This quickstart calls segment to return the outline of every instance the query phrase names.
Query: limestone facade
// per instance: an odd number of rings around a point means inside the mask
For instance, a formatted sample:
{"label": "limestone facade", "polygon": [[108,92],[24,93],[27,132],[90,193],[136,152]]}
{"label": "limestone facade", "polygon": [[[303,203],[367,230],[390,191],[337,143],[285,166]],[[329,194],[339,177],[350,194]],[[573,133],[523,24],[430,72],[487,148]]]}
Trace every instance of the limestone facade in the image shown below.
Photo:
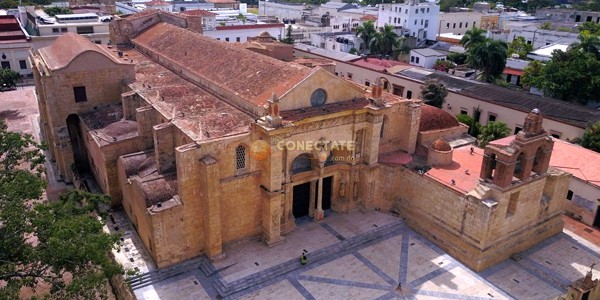
{"label": "limestone facade", "polygon": [[[188,29],[188,23],[168,21],[169,14],[144,12],[113,25],[114,48],[94,44],[67,33],[52,45],[31,54],[44,131],[61,174],[66,180],[73,179],[73,167],[80,172],[89,171],[103,191],[113,197],[113,205],[122,205],[157,265],[162,268],[203,254],[215,259],[225,255],[222,245],[243,239],[261,237],[269,246],[284,242],[286,234],[296,228],[295,219],[308,216],[320,222],[328,209],[341,213],[362,209],[392,210],[401,214],[421,233],[476,270],[481,270],[560,231],[562,227],[560,216],[568,182],[568,175],[547,168],[551,147],[541,129],[541,119],[532,116],[530,136],[516,137],[519,149],[542,149],[541,158],[529,150],[525,151],[524,168],[519,183],[504,181],[499,166],[493,173],[494,181],[484,177],[474,191],[460,191],[412,167],[420,159],[416,156],[423,106],[419,100],[406,99],[385,92],[376,84],[368,90],[318,67],[313,69],[267,57],[240,47],[206,38]],[[413,157],[413,163],[396,165],[381,163],[381,157],[389,154],[403,157]],[[445,138],[443,125],[434,133],[422,131],[421,140]],[[62,46],[73,44],[79,45],[60,58],[57,54]],[[464,126],[454,123],[445,130],[464,134]],[[439,161],[447,165],[454,154],[451,150]],[[515,163],[512,153],[506,152],[506,164]]]}

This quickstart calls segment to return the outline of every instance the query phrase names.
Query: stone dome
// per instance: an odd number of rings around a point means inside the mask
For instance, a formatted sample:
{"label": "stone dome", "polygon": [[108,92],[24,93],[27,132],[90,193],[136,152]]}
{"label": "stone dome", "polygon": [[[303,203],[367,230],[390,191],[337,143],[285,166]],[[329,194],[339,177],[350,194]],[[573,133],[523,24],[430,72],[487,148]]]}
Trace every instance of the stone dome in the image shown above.
{"label": "stone dome", "polygon": [[451,151],[452,149],[452,148],[449,143],[443,140],[439,139],[435,141],[430,145],[430,149],[443,152]]}
{"label": "stone dome", "polygon": [[457,121],[455,117],[439,108],[433,106],[427,105],[423,105],[422,107],[419,127],[419,131],[424,131],[439,130],[451,128],[459,126],[459,122]]}

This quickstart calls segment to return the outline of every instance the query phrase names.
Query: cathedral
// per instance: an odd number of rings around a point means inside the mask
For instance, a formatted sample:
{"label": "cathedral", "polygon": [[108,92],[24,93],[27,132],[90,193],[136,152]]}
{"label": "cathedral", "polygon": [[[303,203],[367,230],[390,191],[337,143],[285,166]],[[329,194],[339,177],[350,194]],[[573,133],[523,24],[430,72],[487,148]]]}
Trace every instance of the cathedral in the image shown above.
{"label": "cathedral", "polygon": [[296,229],[297,218],[309,217],[318,222],[327,217],[325,212],[346,213],[356,210],[376,210],[398,214],[411,227],[474,270],[481,271],[562,231],[562,213],[570,175],[548,167],[553,142],[542,126],[543,112],[533,110],[527,117],[523,130],[509,143],[490,144],[483,149],[465,145],[467,127],[452,116],[417,99],[407,99],[381,91],[383,83],[365,88],[319,67],[313,68],[272,58],[239,46],[202,36],[200,21],[188,16],[156,11],[146,11],[111,22],[111,45],[98,45],[77,34],[64,34],[51,45],[31,53],[42,128],[59,175],[67,182],[82,182],[81,174],[91,174],[104,194],[112,196],[112,206],[122,206],[158,267],[165,267],[203,254],[215,260],[224,255],[222,245],[257,236],[270,246],[285,242],[286,234]]}

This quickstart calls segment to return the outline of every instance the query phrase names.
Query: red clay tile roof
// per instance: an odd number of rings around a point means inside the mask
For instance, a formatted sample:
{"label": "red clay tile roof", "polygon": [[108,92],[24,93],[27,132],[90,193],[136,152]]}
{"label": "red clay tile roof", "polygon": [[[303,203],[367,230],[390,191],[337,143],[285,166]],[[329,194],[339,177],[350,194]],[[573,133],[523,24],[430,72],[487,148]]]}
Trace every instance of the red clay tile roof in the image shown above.
{"label": "red clay tile roof", "polygon": [[352,64],[356,65],[377,71],[383,71],[391,67],[398,66],[405,66],[408,68],[413,67],[408,64],[397,61],[388,60],[373,58],[368,58],[365,62],[365,60],[361,58],[354,61]]}
{"label": "red clay tile roof", "polygon": [[[474,153],[470,155],[470,147],[460,147],[453,150],[453,160],[451,164],[443,166],[433,166],[425,175],[461,193],[465,194],[474,189],[479,182],[480,172],[483,159],[483,150],[474,146]],[[453,179],[455,184],[451,184]]]}
{"label": "red clay tile roof", "polygon": [[422,107],[420,120],[419,131],[425,131],[438,130],[450,128],[454,127],[459,126],[459,123],[454,116],[436,107],[428,105],[423,105]]}
{"label": "red clay tile roof", "polygon": [[180,13],[184,15],[195,16],[215,16],[218,14],[209,11],[200,9],[195,9],[197,10],[187,10]]}
{"label": "red clay tile roof", "polygon": [[159,1],[153,1],[144,3],[142,3],[148,7],[153,6],[169,6],[172,4],[163,1]]}
{"label": "red clay tile roof", "polygon": [[96,52],[110,58],[117,63],[120,61],[109,55],[97,45],[93,43],[87,38],[78,34],[69,32],[64,34],[59,37],[50,45],[39,49],[39,52],[46,64],[51,70],[56,70],[61,69],[67,66],[76,58],[80,55],[86,52]]}
{"label": "red clay tile roof", "polygon": [[236,95],[257,106],[265,105],[272,94],[282,95],[306,78],[312,72],[309,68],[280,61],[228,43],[215,40],[176,26],[164,23],[159,23],[146,30],[133,39],[135,43],[172,60],[183,66],[200,77]]}
{"label": "red clay tile roof", "polygon": [[444,152],[451,151],[452,149],[448,142],[447,142],[443,140],[439,139],[435,141],[430,145],[430,147],[431,149]]}
{"label": "red clay tile roof", "polygon": [[361,17],[360,16],[360,20],[365,21],[376,21],[377,19],[377,17],[373,15],[365,15]]}
{"label": "red clay tile roof", "polygon": [[[583,181],[600,187],[600,158],[600,154],[591,150],[582,147],[556,138],[551,138],[555,141],[550,161],[550,166],[558,168],[566,172],[573,174],[573,176]],[[509,145],[514,140],[515,136],[514,135],[491,142],[491,144],[503,146]]]}
{"label": "red clay tile roof", "polygon": [[522,76],[524,72],[523,70],[520,70],[506,67],[503,72],[505,74],[509,74],[513,75]]}

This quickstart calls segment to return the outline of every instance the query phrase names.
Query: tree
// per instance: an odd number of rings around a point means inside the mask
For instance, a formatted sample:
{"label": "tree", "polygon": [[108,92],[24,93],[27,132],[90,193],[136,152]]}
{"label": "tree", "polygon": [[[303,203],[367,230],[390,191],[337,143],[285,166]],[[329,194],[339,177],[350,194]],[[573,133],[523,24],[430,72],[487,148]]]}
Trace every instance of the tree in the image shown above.
{"label": "tree", "polygon": [[448,59],[449,60],[458,65],[461,65],[465,63],[467,58],[467,54],[465,53],[452,52],[447,55]]}
{"label": "tree", "polygon": [[433,69],[443,72],[447,72],[455,67],[453,63],[451,61],[447,60],[436,60],[435,65],[434,63]]}
{"label": "tree", "polygon": [[468,51],[467,62],[471,67],[479,70],[478,79],[487,82],[492,82],[501,75],[506,65],[507,53],[507,46],[505,42],[490,39],[486,39],[482,42],[474,45]]}
{"label": "tree", "polygon": [[539,26],[539,29],[546,30],[551,30],[552,28],[552,23],[550,22],[545,22]]}
{"label": "tree", "polygon": [[589,149],[600,153],[600,122],[597,122],[585,130],[581,143],[582,146]]}
{"label": "tree", "polygon": [[294,44],[294,40],[292,36],[292,26],[290,25],[288,25],[286,32],[286,38],[282,40],[282,42],[288,44],[292,45]]}
{"label": "tree", "polygon": [[421,97],[425,102],[425,103],[436,107],[441,108],[444,102],[445,98],[448,94],[448,91],[445,84],[441,81],[436,79],[432,79],[425,81],[421,88]]}
{"label": "tree", "polygon": [[64,7],[59,7],[55,6],[53,7],[49,7],[44,9],[44,12],[50,16],[61,15],[66,14],[70,14],[74,13],[68,8]]}
{"label": "tree", "polygon": [[490,121],[487,125],[481,127],[478,137],[479,142],[479,146],[483,148],[491,141],[506,137],[510,134],[510,129],[505,123],[499,122]]}
{"label": "tree", "polygon": [[519,58],[524,59],[526,58],[527,54],[533,50],[533,48],[531,44],[527,44],[524,37],[520,36],[518,36],[509,44],[508,49],[508,55],[517,54],[519,55]]}
{"label": "tree", "polygon": [[237,19],[243,23],[244,24],[246,23],[247,19],[247,18],[244,14],[240,13],[236,16],[236,20]]}
{"label": "tree", "polygon": [[361,51],[366,52],[370,50],[371,41],[376,34],[377,32],[373,21],[365,21],[364,23],[356,28],[356,35],[360,37],[363,41],[363,45],[361,45]]}
{"label": "tree", "polygon": [[590,101],[596,102],[600,101],[600,61],[592,54],[574,49],[570,49],[565,52],[558,50],[554,51],[552,58],[543,68],[543,73],[533,82],[536,86],[542,89],[545,95],[566,101],[586,104]]}
{"label": "tree", "polygon": [[582,23],[578,27],[579,32],[588,31],[592,34],[596,35],[600,35],[600,24],[593,22],[588,22],[590,21]]}
{"label": "tree", "polygon": [[523,75],[521,78],[521,82],[523,86],[530,87],[542,87],[543,74],[543,70],[544,66],[540,61],[532,61],[524,68]]}
{"label": "tree", "polygon": [[[32,136],[7,131],[7,126],[0,120],[0,237],[0,283],[0,298],[18,299],[20,288],[25,287],[34,288],[41,282],[48,284],[53,298],[64,299],[91,299],[106,295],[106,278],[122,271],[108,256],[108,251],[116,245],[120,237],[104,233],[100,222],[94,212],[101,203],[107,203],[108,196],[91,194],[75,190],[63,194],[58,201],[46,202],[36,201],[41,197],[46,185],[43,175],[43,163],[45,159],[40,145],[35,142]],[[73,275],[69,283],[65,281],[65,274]]]}
{"label": "tree", "polygon": [[484,35],[488,32],[484,29],[482,29],[475,27],[473,27],[473,28],[467,31],[462,38],[460,42],[466,50],[468,50],[485,41],[486,40],[486,36]]}
{"label": "tree", "polygon": [[593,54],[596,58],[600,58],[600,40],[597,35],[592,34],[589,30],[584,30],[579,33],[578,37],[579,43],[574,43],[570,46],[576,50],[581,50]]}
{"label": "tree", "polygon": [[459,122],[469,126],[468,133],[470,135],[476,138],[477,138],[478,135],[480,130],[481,125],[479,123],[475,123],[473,118],[470,116],[466,114],[459,114],[455,116]]}
{"label": "tree", "polygon": [[0,91],[4,89],[16,87],[16,81],[21,77],[19,73],[14,71],[10,69],[0,69]]}
{"label": "tree", "polygon": [[393,31],[394,27],[389,25],[385,25],[372,37],[370,47],[372,52],[376,52],[383,55],[391,55],[393,51],[394,47],[397,43],[397,38],[398,38],[397,34]]}

